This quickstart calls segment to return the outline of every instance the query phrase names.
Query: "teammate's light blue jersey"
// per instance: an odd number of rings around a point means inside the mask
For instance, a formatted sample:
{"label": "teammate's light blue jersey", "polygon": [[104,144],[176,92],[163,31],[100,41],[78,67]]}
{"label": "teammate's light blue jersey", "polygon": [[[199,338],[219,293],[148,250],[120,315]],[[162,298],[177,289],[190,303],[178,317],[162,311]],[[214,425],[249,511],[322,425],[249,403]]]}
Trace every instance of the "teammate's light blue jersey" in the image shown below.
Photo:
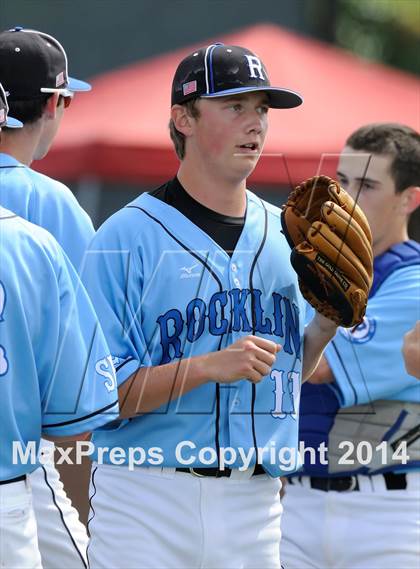
{"label": "teammate's light blue jersey", "polygon": [[80,206],[72,193],[64,184],[35,171],[21,163],[9,155],[0,152],[0,205],[12,211],[21,217],[37,225],[43,227],[53,235],[63,248],[76,270],[80,269],[86,249],[94,234],[94,228],[88,215]]}
{"label": "teammate's light blue jersey", "polygon": [[[366,316],[360,325],[350,330],[340,328],[326,350],[326,356],[336,380],[332,383],[320,385],[308,383],[303,385],[301,395],[300,436],[303,446],[316,450],[316,460],[310,460],[310,455],[306,453],[304,467],[300,474],[315,476],[349,476],[359,473],[375,475],[384,472],[398,472],[419,469],[420,459],[417,438],[420,396],[420,382],[406,373],[402,353],[403,336],[420,317],[420,247],[415,241],[405,241],[395,245],[374,259],[374,279],[367,306]],[[408,443],[404,453],[397,452],[394,460],[393,454],[399,446],[398,441]],[[321,445],[328,449],[328,461],[322,460]],[[357,452],[350,457],[344,452],[353,446]],[[381,453],[380,448],[385,444],[390,445]]]}
{"label": "teammate's light blue jersey", "polygon": [[[119,429],[95,433],[94,442],[97,446],[141,447],[145,449],[156,447],[163,449],[163,465],[171,467],[181,465],[175,452],[178,443],[186,440],[195,445],[193,466],[204,466],[198,460],[198,450],[204,447],[231,447],[247,451],[256,447],[278,450],[283,447],[297,447],[297,419],[301,378],[304,304],[290,260],[290,249],[281,231],[279,210],[248,192],[246,222],[232,258],[206,234],[177,210],[148,194],[144,194],[106,221],[93,239],[86,261],[85,284],[94,304],[115,360],[119,386],[140,366],[155,366],[223,349],[243,336],[254,334],[282,344],[271,374],[256,386],[245,380],[223,385],[209,382],[152,412],[123,422]],[[266,453],[263,466],[275,477],[281,473],[278,461]],[[232,468],[242,467],[242,461],[238,458]]]}
{"label": "teammate's light blue jersey", "polygon": [[57,242],[47,231],[20,218],[10,211],[0,208],[0,239],[1,251],[0,274],[0,401],[1,405],[0,480],[6,480],[30,472],[36,468],[37,464],[13,464],[13,441],[21,443],[23,451],[31,440],[39,443],[41,432],[53,436],[65,436],[85,432],[99,427],[118,417],[118,400],[115,377],[109,351],[90,301],[71,264]]}
{"label": "teammate's light blue jersey", "polygon": [[344,407],[368,403],[380,399],[420,402],[420,386],[419,381],[407,374],[402,356],[403,335],[413,327],[420,316],[420,264],[400,269],[389,276],[374,296],[369,299],[364,322],[352,332],[340,327],[334,339],[327,347],[325,354],[341,393],[341,403]]}

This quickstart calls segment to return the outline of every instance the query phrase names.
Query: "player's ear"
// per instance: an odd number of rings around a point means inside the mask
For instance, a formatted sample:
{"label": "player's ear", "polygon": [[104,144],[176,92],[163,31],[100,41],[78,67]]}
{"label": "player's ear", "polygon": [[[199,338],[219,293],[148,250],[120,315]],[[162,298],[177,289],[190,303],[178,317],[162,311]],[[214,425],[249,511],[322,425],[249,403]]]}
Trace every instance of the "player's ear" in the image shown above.
{"label": "player's ear", "polygon": [[171,118],[177,130],[185,136],[189,136],[192,134],[192,130],[194,119],[187,111],[186,107],[182,105],[173,105],[171,109]]}
{"label": "player's ear", "polygon": [[54,119],[56,115],[57,111],[58,100],[60,95],[59,93],[52,93],[52,94],[47,100],[47,101],[44,112],[48,119],[49,118]]}
{"label": "player's ear", "polygon": [[420,204],[420,187],[416,186],[410,186],[404,190],[403,194],[402,205],[402,212],[404,215],[408,215],[412,213]]}

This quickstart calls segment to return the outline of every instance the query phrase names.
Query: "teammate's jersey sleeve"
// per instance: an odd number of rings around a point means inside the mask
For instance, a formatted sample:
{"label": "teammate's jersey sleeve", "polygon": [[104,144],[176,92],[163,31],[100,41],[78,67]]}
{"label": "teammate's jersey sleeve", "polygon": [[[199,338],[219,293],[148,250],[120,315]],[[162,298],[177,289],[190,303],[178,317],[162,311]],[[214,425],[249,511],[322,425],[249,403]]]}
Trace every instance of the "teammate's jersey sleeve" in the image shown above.
{"label": "teammate's jersey sleeve", "polygon": [[109,351],[89,298],[71,264],[53,237],[44,230],[10,214],[6,219],[3,214],[0,224],[1,255],[0,276],[0,398],[2,404],[2,424],[0,452],[0,479],[7,479],[29,471],[23,464],[12,465],[12,441],[19,441],[25,446],[34,440],[38,444],[41,433],[54,436],[67,436],[93,430],[118,417],[118,400],[115,376]]}
{"label": "teammate's jersey sleeve", "polygon": [[64,250],[74,267],[78,270],[82,267],[85,251],[94,234],[94,228],[88,215],[81,207],[72,193],[67,186],[20,163],[10,156],[5,154],[0,154],[0,205],[12,211],[21,217],[33,223],[42,227],[52,234]]}
{"label": "teammate's jersey sleeve", "polygon": [[363,323],[354,330],[340,328],[332,342],[328,345],[325,354],[341,392],[343,406],[348,406],[368,403],[380,399],[398,400],[420,402],[420,390],[418,382],[406,372],[402,355],[403,335],[411,328],[420,317],[420,265],[413,265],[397,271],[387,278],[378,291],[368,302],[366,313]]}
{"label": "teammate's jersey sleeve", "polygon": [[90,300],[72,265],[64,253],[60,253],[60,268],[58,276],[59,312],[58,318],[53,309],[50,315],[52,326],[56,326],[58,334],[53,345],[55,357],[52,362],[49,348],[38,351],[38,363],[43,381],[41,385],[41,399],[44,403],[42,429],[45,434],[58,435],[67,435],[82,431],[93,430],[109,422],[118,418],[118,396],[115,372],[108,346]]}
{"label": "teammate's jersey sleeve", "polygon": [[88,250],[82,278],[97,313],[110,348],[117,374],[118,385],[120,385],[140,367],[152,365],[142,329],[138,324],[143,286],[143,276],[140,256],[136,252],[132,244],[137,234],[132,229],[138,221],[136,213],[129,209],[123,209],[106,221],[96,234]]}

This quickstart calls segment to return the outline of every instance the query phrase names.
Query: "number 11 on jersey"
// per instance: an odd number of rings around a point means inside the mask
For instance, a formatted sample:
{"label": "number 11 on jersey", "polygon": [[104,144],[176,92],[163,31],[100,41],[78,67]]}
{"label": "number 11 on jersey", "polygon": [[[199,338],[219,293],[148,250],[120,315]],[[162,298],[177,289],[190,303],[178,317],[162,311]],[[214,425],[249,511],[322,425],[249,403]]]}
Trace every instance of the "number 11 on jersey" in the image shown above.
{"label": "number 11 on jersey", "polygon": [[271,373],[270,377],[274,384],[274,407],[271,411],[271,415],[275,418],[282,419],[289,415],[296,419],[298,397],[299,397],[301,382],[301,374],[296,371],[292,371],[278,370],[274,369]]}

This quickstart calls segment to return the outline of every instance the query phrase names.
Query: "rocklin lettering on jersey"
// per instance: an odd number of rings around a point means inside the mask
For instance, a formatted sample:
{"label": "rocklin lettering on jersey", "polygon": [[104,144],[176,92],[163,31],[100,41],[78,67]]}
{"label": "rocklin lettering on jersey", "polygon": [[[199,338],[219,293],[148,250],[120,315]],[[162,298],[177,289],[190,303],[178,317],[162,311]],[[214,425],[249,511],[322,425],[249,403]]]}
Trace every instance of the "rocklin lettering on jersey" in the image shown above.
{"label": "rocklin lettering on jersey", "polygon": [[289,298],[273,291],[269,301],[269,306],[264,308],[261,303],[262,291],[258,289],[243,289],[235,288],[228,291],[224,290],[213,294],[208,302],[201,298],[195,298],[189,302],[184,311],[174,308],[168,310],[157,318],[160,334],[160,341],[162,348],[162,357],[159,365],[165,364],[174,359],[183,357],[181,336],[186,332],[186,338],[189,343],[193,343],[199,339],[204,332],[218,337],[230,332],[243,332],[247,334],[264,334],[277,336],[282,339],[283,349],[287,354],[295,354],[300,360],[301,354],[301,340],[299,330],[299,309]]}

